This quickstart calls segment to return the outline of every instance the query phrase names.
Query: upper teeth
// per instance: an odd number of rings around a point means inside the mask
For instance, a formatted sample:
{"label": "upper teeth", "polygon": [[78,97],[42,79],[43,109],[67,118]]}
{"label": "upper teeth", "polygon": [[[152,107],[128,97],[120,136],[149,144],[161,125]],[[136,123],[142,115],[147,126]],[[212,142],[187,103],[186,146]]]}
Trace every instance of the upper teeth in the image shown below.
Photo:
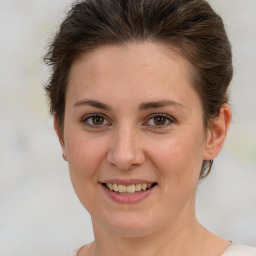
{"label": "upper teeth", "polygon": [[152,183],[134,184],[128,185],[129,186],[119,184],[115,184],[107,183],[106,185],[110,190],[121,193],[133,193],[148,189],[149,188],[154,184]]}

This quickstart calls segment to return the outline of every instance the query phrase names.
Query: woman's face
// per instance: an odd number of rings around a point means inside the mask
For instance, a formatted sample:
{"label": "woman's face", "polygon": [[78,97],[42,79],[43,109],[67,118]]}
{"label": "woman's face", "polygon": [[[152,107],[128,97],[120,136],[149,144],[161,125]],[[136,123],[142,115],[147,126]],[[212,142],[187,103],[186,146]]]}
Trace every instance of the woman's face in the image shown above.
{"label": "woman's face", "polygon": [[104,46],[88,53],[81,54],[73,63],[70,73],[66,99],[63,152],[68,161],[72,183],[79,199],[92,216],[93,225],[100,229],[108,230],[123,236],[139,236],[162,230],[171,225],[172,227],[190,222],[194,217],[194,205],[197,183],[203,160],[209,155],[207,149],[207,133],[204,128],[202,107],[199,97],[191,85],[190,76],[191,67],[188,62],[174,51],[157,44],[149,43],[143,43],[124,46]]}

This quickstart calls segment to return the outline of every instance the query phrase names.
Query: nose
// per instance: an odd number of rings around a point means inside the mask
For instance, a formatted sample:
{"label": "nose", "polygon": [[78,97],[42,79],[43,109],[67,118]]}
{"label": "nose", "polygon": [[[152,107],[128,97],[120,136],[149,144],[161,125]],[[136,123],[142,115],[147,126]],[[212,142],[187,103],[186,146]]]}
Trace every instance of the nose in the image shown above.
{"label": "nose", "polygon": [[137,166],[142,165],[146,160],[144,152],[141,143],[139,131],[136,131],[136,129],[125,127],[118,129],[113,137],[110,148],[107,155],[107,160],[109,164],[115,165],[118,169],[123,170],[130,170]]}

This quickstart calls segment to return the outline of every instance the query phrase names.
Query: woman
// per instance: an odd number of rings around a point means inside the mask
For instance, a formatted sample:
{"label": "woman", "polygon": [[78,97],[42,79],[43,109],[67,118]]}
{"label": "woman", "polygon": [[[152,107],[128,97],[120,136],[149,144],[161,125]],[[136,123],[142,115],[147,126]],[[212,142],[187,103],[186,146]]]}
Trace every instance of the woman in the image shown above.
{"label": "woman", "polygon": [[195,198],[198,181],[209,174],[213,160],[218,154],[224,142],[231,119],[227,90],[232,77],[232,57],[230,45],[221,19],[204,0],[87,0],[75,4],[64,21],[51,45],[46,59],[53,70],[51,78],[46,88],[51,103],[51,112],[54,116],[54,126],[62,148],[64,160],[68,161],[72,183],[78,197],[91,216],[96,241],[66,255],[91,256],[108,255],[146,255],[233,256],[238,255],[249,256],[256,255],[256,249],[233,243],[218,237],[207,230],[199,223],[195,215]]}

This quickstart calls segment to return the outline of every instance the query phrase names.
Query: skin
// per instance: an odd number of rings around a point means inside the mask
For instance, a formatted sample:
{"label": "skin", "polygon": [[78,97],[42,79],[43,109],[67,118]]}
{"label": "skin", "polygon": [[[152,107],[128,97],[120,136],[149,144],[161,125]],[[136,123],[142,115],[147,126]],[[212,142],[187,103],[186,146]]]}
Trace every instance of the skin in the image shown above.
{"label": "skin", "polygon": [[[223,144],[231,118],[230,108],[227,104],[223,104],[219,115],[206,130],[203,124],[203,111],[200,99],[191,84],[192,66],[176,52],[162,45],[153,43],[141,43],[122,46],[102,46],[88,53],[81,54],[72,64],[66,96],[64,131],[59,132],[57,118],[55,118],[55,128],[60,140],[64,158],[68,161],[71,179],[76,193],[81,202],[91,215],[95,237],[95,242],[82,248],[77,255],[136,255],[173,255],[177,256],[186,255],[220,255],[229,246],[228,242],[213,235],[199,224],[195,215],[195,199],[198,180],[203,160],[210,160],[217,156]],[[128,204],[115,202],[107,196],[101,185],[105,180],[117,178],[122,180],[137,179],[147,180],[158,183],[148,197],[136,203]],[[157,122],[152,116],[154,114],[161,115],[161,122]],[[100,115],[98,122],[89,115]],[[161,104],[147,104],[152,102]]]}

